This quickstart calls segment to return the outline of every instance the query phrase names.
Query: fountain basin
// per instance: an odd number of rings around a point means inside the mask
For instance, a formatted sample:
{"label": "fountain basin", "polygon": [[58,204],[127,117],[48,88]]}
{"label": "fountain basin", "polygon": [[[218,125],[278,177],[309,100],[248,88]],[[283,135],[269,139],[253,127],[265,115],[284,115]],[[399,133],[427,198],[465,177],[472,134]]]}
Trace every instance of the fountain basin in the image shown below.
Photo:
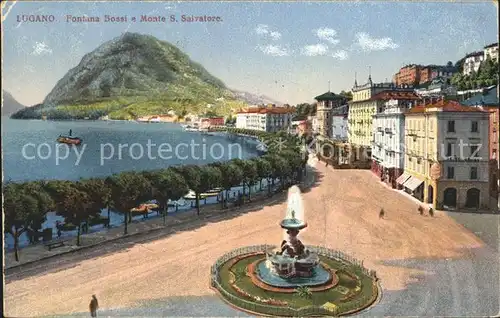
{"label": "fountain basin", "polygon": [[267,264],[266,265],[267,260],[262,260],[257,264],[256,269],[256,276],[259,280],[268,285],[276,287],[285,288],[296,288],[301,286],[305,286],[309,287],[314,286],[318,286],[326,284],[332,279],[331,273],[320,265],[316,266],[313,270],[313,277],[302,277],[282,278],[275,273],[272,268],[269,268]]}

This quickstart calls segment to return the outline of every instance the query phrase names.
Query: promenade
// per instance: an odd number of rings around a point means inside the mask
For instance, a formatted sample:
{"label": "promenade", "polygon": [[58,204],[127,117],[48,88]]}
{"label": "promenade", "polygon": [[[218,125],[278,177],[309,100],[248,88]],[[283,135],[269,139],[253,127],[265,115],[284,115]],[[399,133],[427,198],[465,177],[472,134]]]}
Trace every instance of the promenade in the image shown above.
{"label": "promenade", "polygon": [[[499,268],[497,251],[444,212],[438,211],[434,217],[418,215],[415,202],[384,186],[367,170],[335,170],[313,162],[319,183],[304,193],[305,217],[309,227],[300,235],[305,244],[318,245],[340,250],[364,261],[366,267],[377,271],[383,290],[381,301],[362,315],[370,316],[488,316],[498,313]],[[283,234],[278,224],[285,211],[285,202],[276,197],[277,201],[254,206],[249,212],[236,213],[230,217],[192,222],[188,231],[180,229],[169,234],[159,231],[126,239],[35,263],[6,274],[5,304],[6,315],[20,317],[51,315],[87,315],[89,296],[96,293],[100,303],[100,315],[157,316],[233,316],[241,314],[231,310],[208,288],[209,268],[217,258],[234,248],[258,244],[279,244]],[[476,215],[476,222],[494,223],[494,216]],[[386,213],[385,219],[379,219],[378,212],[383,207]]]}

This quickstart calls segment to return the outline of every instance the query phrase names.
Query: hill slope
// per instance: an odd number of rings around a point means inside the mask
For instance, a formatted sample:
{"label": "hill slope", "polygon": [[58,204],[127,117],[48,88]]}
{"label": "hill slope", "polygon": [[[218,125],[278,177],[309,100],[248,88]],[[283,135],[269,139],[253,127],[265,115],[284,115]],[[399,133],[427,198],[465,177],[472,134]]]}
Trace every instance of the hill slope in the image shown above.
{"label": "hill slope", "polygon": [[10,115],[20,110],[25,108],[26,106],[20,103],[8,92],[4,90],[2,90],[2,103],[1,114],[2,116],[9,115]]}
{"label": "hill slope", "polygon": [[227,89],[223,82],[213,76],[199,64],[191,61],[189,57],[172,44],[159,40],[152,36],[133,33],[124,33],[123,35],[103,44],[93,51],[85,55],[77,66],[69,71],[56,85],[41,104],[13,116],[18,118],[39,117],[43,114],[50,118],[98,118],[104,115],[109,115],[113,118],[128,118],[146,115],[163,114],[173,110],[179,115],[190,113],[203,113],[211,103],[211,111],[220,114],[230,114],[232,110],[241,108],[245,104],[238,101],[234,93]]}

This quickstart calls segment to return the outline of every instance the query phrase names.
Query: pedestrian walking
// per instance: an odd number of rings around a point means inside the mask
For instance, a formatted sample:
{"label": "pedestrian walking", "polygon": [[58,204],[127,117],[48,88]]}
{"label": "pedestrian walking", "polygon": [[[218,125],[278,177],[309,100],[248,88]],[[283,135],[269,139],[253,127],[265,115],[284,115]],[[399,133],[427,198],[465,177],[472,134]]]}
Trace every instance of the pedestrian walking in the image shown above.
{"label": "pedestrian walking", "polygon": [[424,215],[424,210],[422,206],[420,206],[419,205],[418,210],[420,214],[420,215]]}
{"label": "pedestrian walking", "polygon": [[89,309],[91,314],[91,317],[97,317],[97,309],[99,308],[98,305],[98,301],[95,295],[92,295],[92,298],[89,305]]}
{"label": "pedestrian walking", "polygon": [[434,212],[432,207],[430,207],[428,212],[431,217],[435,216],[434,215]]}
{"label": "pedestrian walking", "polygon": [[385,214],[385,212],[383,208],[382,208],[379,213],[379,218],[382,219],[384,218]]}

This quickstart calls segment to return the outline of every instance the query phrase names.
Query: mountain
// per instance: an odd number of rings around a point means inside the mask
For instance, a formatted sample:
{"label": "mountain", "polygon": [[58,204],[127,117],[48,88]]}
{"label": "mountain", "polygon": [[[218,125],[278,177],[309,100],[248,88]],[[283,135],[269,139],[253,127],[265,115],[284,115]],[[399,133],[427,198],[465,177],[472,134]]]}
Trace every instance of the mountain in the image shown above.
{"label": "mountain", "polygon": [[85,55],[77,66],[70,70],[57,83],[41,104],[16,114],[12,117],[21,118],[40,117],[44,114],[48,118],[87,118],[94,119],[108,114],[111,118],[122,119],[148,115],[165,114],[171,111],[182,116],[188,113],[205,113],[208,103],[211,113],[226,115],[245,106],[223,82],[212,75],[198,63],[192,61],[186,54],[170,43],[159,40],[152,36],[133,33],[124,33],[123,35],[103,44],[93,51]]}
{"label": "mountain", "polygon": [[258,95],[243,91],[232,89],[231,91],[233,92],[236,98],[245,102],[249,104],[255,105],[262,104],[274,104],[279,105],[284,104],[271,98],[264,95]]}
{"label": "mountain", "polygon": [[2,105],[1,112],[2,116],[6,115],[10,115],[20,110],[25,108],[26,106],[20,103],[8,92],[4,90],[2,90]]}

